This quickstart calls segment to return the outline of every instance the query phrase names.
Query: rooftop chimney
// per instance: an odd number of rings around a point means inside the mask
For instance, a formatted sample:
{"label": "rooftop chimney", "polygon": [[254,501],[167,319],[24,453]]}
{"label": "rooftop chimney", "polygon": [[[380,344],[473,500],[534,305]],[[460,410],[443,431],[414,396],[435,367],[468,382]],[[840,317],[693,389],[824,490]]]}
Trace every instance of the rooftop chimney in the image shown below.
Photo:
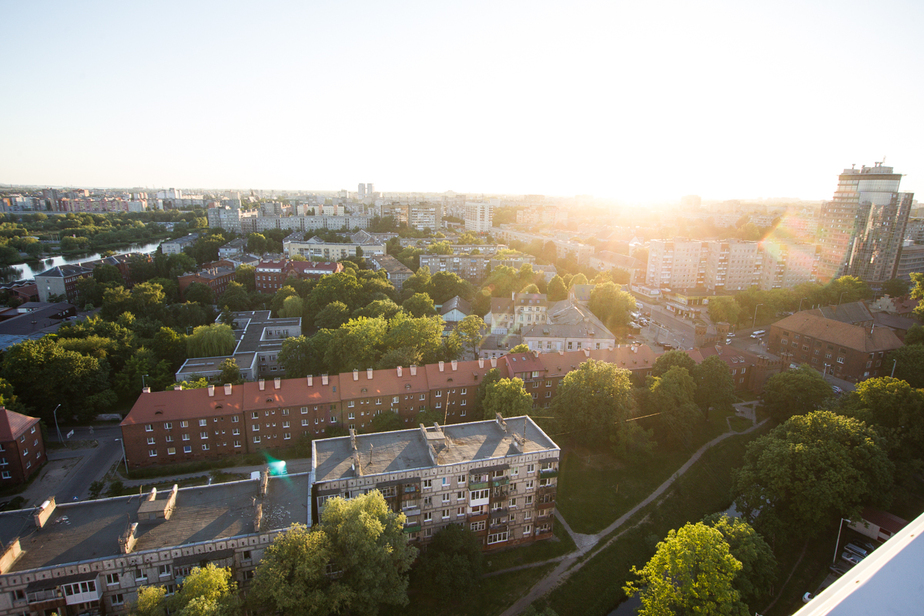
{"label": "rooftop chimney", "polygon": [[441,360],[438,362],[438,366],[439,372],[443,372],[444,370],[444,361]]}
{"label": "rooftop chimney", "polygon": [[358,369],[354,369],[353,372],[353,379],[354,381],[358,381],[359,379],[359,373]]}
{"label": "rooftop chimney", "polygon": [[417,367],[416,365],[412,365],[408,368],[410,369],[411,376],[416,376],[417,372]]}
{"label": "rooftop chimney", "polygon": [[274,378],[274,385],[277,390],[281,388],[281,377],[278,377]]}
{"label": "rooftop chimney", "polygon": [[497,359],[496,357],[492,357],[491,359],[490,357],[490,364],[492,368],[495,368],[497,365]]}
{"label": "rooftop chimney", "polygon": [[451,360],[451,365],[452,371],[456,371],[457,369],[457,360],[453,359],[455,360]]}
{"label": "rooftop chimney", "polygon": [[150,387],[143,387],[142,393],[151,393]]}
{"label": "rooftop chimney", "polygon": [[232,393],[232,384],[228,383],[224,384],[224,392],[226,396],[230,396]]}
{"label": "rooftop chimney", "polygon": [[322,381],[322,385],[324,386],[328,385],[329,379],[329,378],[328,374],[322,374],[321,377]]}
{"label": "rooftop chimney", "polygon": [[484,366],[484,358],[479,357],[478,360],[479,368],[483,368]]}
{"label": "rooftop chimney", "polygon": [[214,397],[214,385],[208,385],[208,396],[210,397]]}
{"label": "rooftop chimney", "polygon": [[178,384],[174,386],[174,390],[177,391],[182,391],[183,389],[182,385],[180,384]]}
{"label": "rooftop chimney", "polygon": [[398,378],[402,376],[402,368],[401,366],[397,366],[396,370]]}
{"label": "rooftop chimney", "polygon": [[261,378],[261,379],[258,380],[258,386],[260,391],[264,391],[265,387],[265,380]]}
{"label": "rooftop chimney", "polygon": [[367,380],[372,380],[373,378],[373,369],[371,368],[367,368],[366,372],[367,374]]}
{"label": "rooftop chimney", "polygon": [[313,376],[311,375],[309,375],[305,378],[307,378],[307,385],[308,387],[312,387],[313,385]]}

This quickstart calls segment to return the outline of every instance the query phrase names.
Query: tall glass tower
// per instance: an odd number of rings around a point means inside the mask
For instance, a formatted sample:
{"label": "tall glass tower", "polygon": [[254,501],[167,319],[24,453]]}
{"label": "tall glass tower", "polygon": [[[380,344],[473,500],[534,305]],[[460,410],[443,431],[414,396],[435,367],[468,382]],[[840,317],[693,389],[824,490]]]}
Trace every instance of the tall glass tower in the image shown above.
{"label": "tall glass tower", "polygon": [[820,256],[815,275],[821,283],[843,275],[854,275],[871,284],[880,283],[894,278],[914,194],[899,192],[901,174],[894,173],[893,168],[877,163],[871,167],[845,169],[840,176],[833,200],[824,204],[820,213],[818,242],[820,249]]}

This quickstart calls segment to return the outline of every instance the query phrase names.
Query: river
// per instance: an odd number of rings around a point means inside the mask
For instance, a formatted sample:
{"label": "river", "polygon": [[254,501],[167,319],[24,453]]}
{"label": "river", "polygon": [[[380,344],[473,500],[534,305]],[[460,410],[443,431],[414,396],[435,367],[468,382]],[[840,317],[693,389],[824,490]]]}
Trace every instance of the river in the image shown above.
{"label": "river", "polygon": [[[35,275],[56,266],[81,263],[96,260],[101,258],[101,253],[95,253],[75,258],[67,258],[60,256],[53,257],[37,262],[32,262],[36,266],[33,270],[29,263],[18,264],[10,266],[14,273],[13,278],[17,280],[21,280],[34,279]],[[125,253],[134,252],[145,254],[154,252],[161,243],[161,241],[144,244],[133,244],[124,250]]]}

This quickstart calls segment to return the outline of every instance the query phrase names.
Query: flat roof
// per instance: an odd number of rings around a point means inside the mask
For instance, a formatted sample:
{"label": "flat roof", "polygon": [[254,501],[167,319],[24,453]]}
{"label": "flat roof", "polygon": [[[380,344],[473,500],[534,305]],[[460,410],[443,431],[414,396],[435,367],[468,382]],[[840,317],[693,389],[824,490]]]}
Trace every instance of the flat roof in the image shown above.
{"label": "flat roof", "polygon": [[[11,567],[10,572],[20,571],[121,555],[118,540],[131,523],[139,522],[137,513],[147,495],[124,497],[59,504],[41,531],[35,528],[33,520],[34,509],[0,513],[0,539],[5,545],[16,537],[20,538],[23,554]],[[253,529],[254,498],[259,500],[259,482],[254,479],[235,482],[185,488],[178,490],[175,510],[170,520],[143,521],[137,526],[134,553],[256,533],[261,529]],[[263,501],[263,530],[283,529],[297,523],[308,524],[307,504],[309,493],[307,474],[270,477],[267,494]],[[162,491],[157,494],[157,502],[169,498],[170,491]]]}
{"label": "flat roof", "polygon": [[[433,426],[427,428],[426,440],[419,428],[389,432],[357,435],[355,440],[362,467],[362,476],[408,471],[462,463],[493,460],[521,454],[514,446],[514,434],[525,437],[523,453],[560,450],[557,445],[527,416],[505,418],[506,431],[494,420],[440,426],[440,432]],[[332,481],[359,476],[353,468],[353,448],[350,436],[317,440],[313,442],[313,463],[315,470],[315,482]],[[428,451],[429,443],[433,444],[436,461],[435,466]]]}

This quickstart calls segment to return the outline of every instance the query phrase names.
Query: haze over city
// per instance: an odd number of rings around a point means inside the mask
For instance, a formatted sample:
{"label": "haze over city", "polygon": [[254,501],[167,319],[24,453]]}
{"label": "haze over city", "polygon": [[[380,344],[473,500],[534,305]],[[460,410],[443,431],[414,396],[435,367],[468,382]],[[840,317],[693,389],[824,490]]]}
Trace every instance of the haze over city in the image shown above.
{"label": "haze over city", "polygon": [[628,203],[675,202],[686,193],[709,199],[780,197],[830,199],[836,174],[846,167],[883,160],[907,175],[902,190],[920,193],[922,123],[913,120],[924,101],[921,82],[922,50],[916,43],[924,6],[912,2],[826,3],[474,3],[274,3],[267,6],[238,2],[130,4],[113,2],[69,4],[3,3],[0,18],[7,26],[5,53],[0,56],[0,75],[9,88],[0,103],[0,182],[11,184],[134,187],[208,187],[335,190],[354,187],[357,180],[375,181],[380,190],[564,195],[589,194]]}

